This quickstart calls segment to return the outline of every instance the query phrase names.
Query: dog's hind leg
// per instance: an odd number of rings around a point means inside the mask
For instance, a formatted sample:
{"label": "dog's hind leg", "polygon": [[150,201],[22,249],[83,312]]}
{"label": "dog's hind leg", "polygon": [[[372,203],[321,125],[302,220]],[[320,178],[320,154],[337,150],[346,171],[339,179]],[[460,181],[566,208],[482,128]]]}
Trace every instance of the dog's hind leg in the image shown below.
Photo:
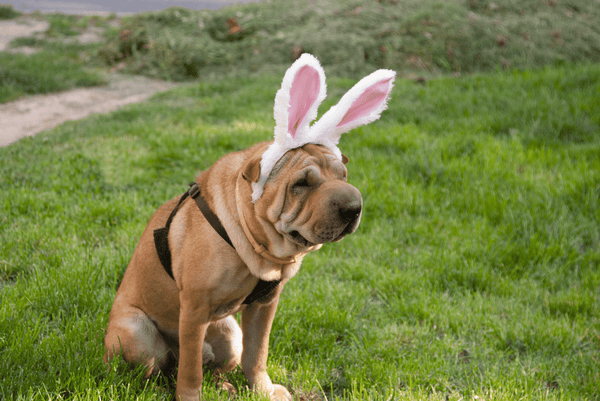
{"label": "dog's hind leg", "polygon": [[138,365],[146,366],[145,378],[157,373],[167,366],[171,357],[169,347],[155,325],[143,311],[133,307],[118,308],[118,316],[111,314],[105,340],[105,349],[104,362],[107,363],[117,355],[121,354],[127,363]]}
{"label": "dog's hind leg", "polygon": [[216,372],[221,373],[228,372],[235,368],[241,361],[242,345],[242,332],[234,317],[230,316],[223,319],[211,323],[207,329],[204,341],[209,344],[214,355],[214,360],[212,364],[215,368]]}

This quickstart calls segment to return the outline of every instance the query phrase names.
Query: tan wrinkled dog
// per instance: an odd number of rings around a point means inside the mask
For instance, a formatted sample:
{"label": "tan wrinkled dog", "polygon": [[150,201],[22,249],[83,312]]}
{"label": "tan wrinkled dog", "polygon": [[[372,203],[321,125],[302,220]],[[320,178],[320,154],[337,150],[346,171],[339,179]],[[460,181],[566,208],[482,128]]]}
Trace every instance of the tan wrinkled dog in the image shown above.
{"label": "tan wrinkled dog", "polygon": [[[220,372],[231,370],[240,363],[251,388],[269,395],[271,400],[291,400],[291,395],[284,386],[273,384],[266,371],[270,330],[283,286],[298,270],[305,255],[327,242],[338,241],[358,228],[362,207],[360,191],[346,182],[346,159],[337,147],[341,133],[376,120],[385,108],[395,75],[393,71],[379,70],[360,81],[316,123],[309,127],[326,92],[324,72],[315,57],[305,54],[287,71],[275,102],[275,141],[258,144],[247,150],[226,155],[196,178],[201,196],[222,225],[233,246],[219,234],[195,202],[186,197],[177,208],[180,198],[173,199],[160,207],[150,220],[130,261],[112,307],[105,342],[105,363],[120,353],[127,362],[144,365],[148,376],[170,366],[178,366],[176,400],[198,400],[203,377],[202,364],[212,363]],[[161,263],[153,232],[170,223],[167,240],[172,272]],[[259,281],[275,282],[273,289],[245,304]],[[241,312],[241,329],[232,315]]]}

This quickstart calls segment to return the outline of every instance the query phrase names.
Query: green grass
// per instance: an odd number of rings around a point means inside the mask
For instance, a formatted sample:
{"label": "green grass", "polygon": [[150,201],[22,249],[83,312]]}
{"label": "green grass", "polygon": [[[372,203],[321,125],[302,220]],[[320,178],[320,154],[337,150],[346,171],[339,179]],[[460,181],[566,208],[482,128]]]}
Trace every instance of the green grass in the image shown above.
{"label": "green grass", "polygon": [[50,23],[50,26],[46,32],[47,37],[75,36],[82,32],[80,31],[88,26],[87,24],[90,17],[84,17],[76,15],[67,15],[59,13],[54,13],[52,14],[47,14],[43,17]]}
{"label": "green grass", "polygon": [[[367,2],[358,0],[333,0],[314,2],[299,2],[291,0],[273,0],[232,6],[213,11],[195,11],[174,7],[156,12],[137,14],[123,19],[125,31],[115,34],[100,50],[100,55],[111,64],[126,63],[129,71],[174,80],[203,78],[212,73],[221,75],[262,71],[276,65],[288,65],[303,52],[313,53],[333,74],[358,77],[378,68],[388,68],[425,76],[453,73],[468,73],[494,70],[498,68],[530,68],[584,60],[600,62],[600,8],[591,0],[572,0],[565,2],[542,0],[510,0],[491,2],[480,0],[384,0]],[[241,30],[232,33],[227,20],[236,20]]]}
{"label": "green grass", "polygon": [[[45,50],[29,55],[4,53],[0,53],[0,104],[28,95],[50,93],[80,87],[90,87],[107,83],[99,72],[85,69],[79,60],[79,53]],[[43,40],[31,38],[24,38],[16,42],[23,45],[43,42]],[[71,46],[70,48],[76,50],[79,46]],[[68,46],[59,46],[64,49]],[[55,45],[54,49],[60,47]]]}
{"label": "green grass", "polygon": [[0,20],[4,20],[13,19],[21,15],[22,15],[22,13],[14,9],[13,5],[1,3],[3,4],[0,4]]}
{"label": "green grass", "polygon": [[10,44],[11,48],[26,46],[34,48],[38,51],[30,55],[16,53],[0,52],[0,103],[8,102],[29,95],[51,93],[81,87],[88,87],[106,84],[106,80],[101,73],[101,67],[96,57],[97,50],[101,44],[97,43],[83,45],[75,42],[66,44],[65,40],[74,35],[78,34],[90,23],[101,26],[106,23],[107,18],[93,17],[85,17],[57,14],[38,15],[39,18],[46,18],[51,24],[42,37],[35,36],[15,38]]}
{"label": "green grass", "polygon": [[[339,148],[350,157],[349,180],[363,192],[365,211],[358,232],[307,257],[299,274],[286,285],[271,336],[269,371],[274,381],[286,385],[298,399],[401,400],[598,400],[600,383],[600,157],[600,64],[571,65],[430,80],[426,86],[398,79],[389,107],[380,121],[344,135]],[[280,74],[259,77],[217,80],[167,92],[146,103],[78,121],[0,149],[0,372],[0,399],[100,399],[139,400],[170,399],[173,389],[167,377],[142,381],[140,372],[118,363],[107,369],[102,363],[104,332],[118,283],[149,217],[161,203],[183,192],[197,172],[210,166],[218,157],[272,137],[272,101],[281,81]],[[322,114],[356,81],[329,78],[329,98],[321,108]],[[240,370],[228,376],[242,393],[239,399],[256,399],[247,392]],[[209,374],[203,389],[207,399],[219,399]]]}
{"label": "green grass", "polygon": [[[291,0],[274,0],[235,5],[215,10],[197,11],[176,7],[124,17],[120,28],[108,28],[104,43],[92,46],[70,58],[69,69],[78,68],[77,74],[83,74],[86,68],[116,68],[125,72],[178,81],[199,79],[208,81],[225,77],[254,76],[264,73],[279,73],[303,52],[313,53],[332,75],[359,78],[378,68],[389,68],[399,71],[401,75],[417,78],[518,68],[523,69],[583,61],[600,62],[600,9],[593,0],[508,0],[493,2],[478,0],[381,0],[377,1],[337,0],[299,2]],[[39,77],[39,68],[23,68],[19,73],[24,79],[9,77],[7,85],[1,81],[0,103],[25,94],[61,90],[73,84],[63,82],[62,69],[47,70]],[[41,16],[50,22],[45,38],[62,41],[72,39],[89,26],[106,26],[115,16],[105,18],[55,14]],[[48,39],[35,45],[61,59]],[[47,75],[60,84],[55,87],[38,85]],[[239,24],[240,31],[231,33],[228,21]],[[4,55],[0,54],[0,67],[9,68]],[[18,82],[31,80],[33,89]]]}

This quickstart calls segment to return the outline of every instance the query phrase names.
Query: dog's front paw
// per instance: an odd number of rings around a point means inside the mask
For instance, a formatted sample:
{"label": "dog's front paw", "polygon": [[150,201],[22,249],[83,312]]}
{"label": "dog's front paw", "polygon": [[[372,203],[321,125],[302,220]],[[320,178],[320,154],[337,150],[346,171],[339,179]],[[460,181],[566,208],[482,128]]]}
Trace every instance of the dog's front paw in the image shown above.
{"label": "dog's front paw", "polygon": [[201,397],[200,398],[200,393],[198,390],[184,389],[177,388],[175,396],[175,400],[178,401],[199,401]]}
{"label": "dog's front paw", "polygon": [[270,400],[273,401],[292,401],[293,399],[291,395],[287,389],[284,386],[276,384],[273,384],[273,388],[270,394]]}

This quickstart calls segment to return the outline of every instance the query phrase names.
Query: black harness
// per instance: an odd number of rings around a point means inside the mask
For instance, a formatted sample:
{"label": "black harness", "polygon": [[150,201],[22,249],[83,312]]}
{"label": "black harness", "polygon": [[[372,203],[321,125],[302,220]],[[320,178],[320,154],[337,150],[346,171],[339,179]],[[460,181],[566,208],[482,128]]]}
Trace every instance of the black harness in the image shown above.
{"label": "black harness", "polygon": [[[168,235],[171,223],[179,208],[188,196],[194,199],[198,207],[206,219],[216,232],[233,248],[235,248],[225,229],[218,218],[212,211],[201,194],[199,186],[195,183],[192,183],[189,190],[182,195],[177,205],[173,210],[167,220],[165,227],[154,230],[154,240],[159,259],[163,267],[169,276],[174,280],[171,261],[171,254],[168,241]],[[282,280],[270,281],[265,281],[260,279],[251,293],[246,298],[242,304],[250,304],[257,300],[266,296],[272,292],[279,284]]]}

